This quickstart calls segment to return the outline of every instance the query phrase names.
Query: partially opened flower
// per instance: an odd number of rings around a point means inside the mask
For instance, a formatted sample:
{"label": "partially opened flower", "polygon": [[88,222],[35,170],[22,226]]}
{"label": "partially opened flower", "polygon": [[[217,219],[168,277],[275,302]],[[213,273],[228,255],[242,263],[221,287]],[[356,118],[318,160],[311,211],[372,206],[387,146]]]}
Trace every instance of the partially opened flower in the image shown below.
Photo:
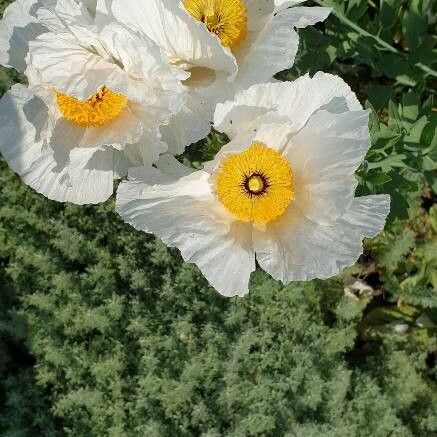
{"label": "partially opened flower", "polygon": [[[214,287],[225,296],[247,294],[250,275],[255,269],[255,261],[273,277],[284,282],[330,277],[356,261],[362,252],[362,238],[374,236],[383,229],[390,205],[390,197],[383,195],[356,198],[354,194],[357,185],[354,174],[369,148],[368,112],[364,111],[349,87],[339,78],[318,72],[313,78],[305,76],[292,83],[256,85],[237,95],[234,101],[218,106],[215,116],[215,127],[227,133],[231,140],[203,170],[192,173],[166,170],[172,161],[161,162],[158,170],[137,169],[131,172],[131,180],[121,184],[117,196],[117,210],[124,219],[138,229],[157,235],[168,245],[179,248],[185,261],[196,264]],[[179,174],[176,179],[171,173]]]}
{"label": "partially opened flower", "polygon": [[[95,12],[72,0],[62,0],[47,2],[41,0],[33,2],[19,1],[6,14],[0,47],[3,60],[8,54],[7,45],[21,53],[19,58],[7,60],[6,65],[13,66],[26,74],[30,86],[16,85],[5,95],[0,104],[0,151],[10,166],[30,186],[51,199],[82,204],[103,202],[113,193],[113,179],[124,176],[131,165],[152,165],[167,148],[159,139],[159,130],[185,102],[186,93],[181,81],[187,77],[185,73],[169,65],[159,48],[145,35],[138,34],[120,24],[101,21],[97,26],[94,18]],[[11,13],[18,16],[16,31],[12,27]],[[27,32],[28,26],[25,22],[31,22],[32,32]]]}
{"label": "partially opened flower", "polygon": [[266,0],[104,0],[105,4],[116,19],[150,37],[166,52],[173,64],[190,73],[190,77],[185,83],[189,89],[189,97],[183,110],[175,116],[170,124],[163,129],[164,139],[168,142],[171,153],[183,153],[184,147],[205,137],[210,131],[210,125],[216,103],[232,98],[236,90],[244,89],[253,84],[271,81],[275,74],[293,65],[299,41],[295,28],[301,28],[325,20],[329,13],[329,8],[309,7],[291,7],[303,1]]}

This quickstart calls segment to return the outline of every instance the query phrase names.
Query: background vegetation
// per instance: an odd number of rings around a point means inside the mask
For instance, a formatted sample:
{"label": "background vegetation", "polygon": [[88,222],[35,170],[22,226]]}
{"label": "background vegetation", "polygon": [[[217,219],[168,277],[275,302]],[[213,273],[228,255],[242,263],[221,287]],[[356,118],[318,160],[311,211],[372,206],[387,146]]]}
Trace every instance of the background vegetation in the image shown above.
{"label": "background vegetation", "polygon": [[[437,78],[436,33],[437,2],[430,0],[373,0],[325,1],[311,2],[333,6],[335,11],[324,25],[301,31],[303,40],[295,68],[279,75],[284,81],[318,69],[333,72],[347,80],[365,105],[372,109],[371,126],[373,146],[359,172],[359,193],[390,193],[393,197],[393,212],[385,232],[368,243],[359,263],[337,278],[283,287],[259,270],[253,277],[250,295],[243,299],[224,300],[209,287],[195,266],[185,265],[176,250],[170,250],[154,238],[134,231],[114,214],[113,199],[104,205],[83,208],[53,203],[25,187],[0,158],[0,436],[30,436],[300,436],[371,437],[437,435],[436,358],[437,293],[437,232],[436,181],[437,114],[433,97]],[[220,147],[221,137],[216,135],[190,148],[184,159],[196,166]],[[0,95],[19,77],[14,72],[0,70]],[[0,13],[9,1],[0,0]]]}

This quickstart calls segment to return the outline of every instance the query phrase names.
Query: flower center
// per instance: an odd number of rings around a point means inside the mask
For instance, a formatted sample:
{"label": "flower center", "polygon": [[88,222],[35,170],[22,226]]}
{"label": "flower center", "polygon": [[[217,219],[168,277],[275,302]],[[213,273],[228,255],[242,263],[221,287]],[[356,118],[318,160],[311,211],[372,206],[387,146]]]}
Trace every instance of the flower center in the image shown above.
{"label": "flower center", "polygon": [[216,34],[219,38],[223,46],[233,48],[241,41],[245,38],[247,31],[247,10],[242,0],[184,0],[185,9],[197,20],[203,22],[211,33]]}
{"label": "flower center", "polygon": [[256,174],[251,176],[250,177],[247,181],[247,190],[253,194],[258,194],[265,190],[266,184],[266,182],[262,176]]}
{"label": "flower center", "polygon": [[57,104],[61,113],[63,114],[64,118],[73,123],[83,127],[100,127],[116,119],[122,112],[126,108],[128,100],[125,96],[113,92],[105,86],[101,86],[96,93],[84,101],[79,100],[71,96],[57,92],[56,93]]}
{"label": "flower center", "polygon": [[287,160],[275,150],[260,143],[254,143],[242,153],[232,155],[224,159],[219,168],[216,183],[216,190],[218,198],[229,211],[241,220],[249,222],[266,223],[278,218],[285,212],[293,198],[293,175],[291,167]]}

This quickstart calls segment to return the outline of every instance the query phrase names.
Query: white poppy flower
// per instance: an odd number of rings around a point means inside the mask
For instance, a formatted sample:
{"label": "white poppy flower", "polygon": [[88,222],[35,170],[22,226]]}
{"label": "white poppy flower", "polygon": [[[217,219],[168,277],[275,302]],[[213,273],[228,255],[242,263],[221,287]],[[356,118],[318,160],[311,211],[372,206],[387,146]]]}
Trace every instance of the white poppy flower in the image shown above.
{"label": "white poppy flower", "polygon": [[140,230],[155,234],[167,244],[178,248],[186,261],[197,265],[211,284],[224,296],[247,294],[250,275],[255,269],[255,261],[274,278],[285,283],[331,277],[356,261],[362,252],[362,237],[373,237],[383,229],[390,205],[389,195],[354,197],[357,182],[354,175],[369,147],[368,112],[364,111],[349,87],[339,78],[328,74],[318,73],[312,78],[305,76],[293,82],[256,85],[238,94],[234,101],[219,105],[215,114],[215,128],[226,133],[231,140],[203,170],[190,173],[177,170],[178,179],[171,176],[169,157],[160,163],[159,169],[134,169],[129,180],[120,185],[117,195],[117,210],[124,220]]}
{"label": "white poppy flower", "polygon": [[168,55],[172,63],[189,72],[191,77],[185,83],[189,89],[189,97],[183,110],[174,117],[171,123],[162,130],[164,138],[169,145],[170,153],[181,154],[186,146],[203,138],[210,132],[210,124],[216,104],[232,98],[235,92],[247,88],[251,85],[271,81],[275,74],[293,65],[299,41],[295,28],[302,28],[325,20],[330,12],[330,8],[310,7],[291,7],[302,2],[278,0],[99,0],[116,19],[152,38]]}
{"label": "white poppy flower", "polygon": [[[188,75],[169,64],[157,45],[145,35],[138,34],[118,23],[102,23],[98,27],[93,17],[82,3],[71,0],[57,0],[55,6],[45,0],[34,1],[35,8],[27,1],[20,1],[8,11],[2,24],[4,32],[0,34],[1,57],[5,65],[13,66],[26,74],[30,86],[16,85],[0,101],[0,151],[12,169],[20,175],[27,184],[50,199],[81,204],[97,203],[107,200],[113,192],[113,180],[126,175],[129,167],[135,165],[152,165],[168,147],[160,140],[159,127],[168,122],[173,114],[179,111],[186,99],[186,92],[182,82]],[[17,49],[21,57],[5,60],[6,55]],[[10,17],[16,17],[18,25],[14,28]],[[34,31],[27,33],[29,21]],[[12,51],[5,49],[9,43]]]}

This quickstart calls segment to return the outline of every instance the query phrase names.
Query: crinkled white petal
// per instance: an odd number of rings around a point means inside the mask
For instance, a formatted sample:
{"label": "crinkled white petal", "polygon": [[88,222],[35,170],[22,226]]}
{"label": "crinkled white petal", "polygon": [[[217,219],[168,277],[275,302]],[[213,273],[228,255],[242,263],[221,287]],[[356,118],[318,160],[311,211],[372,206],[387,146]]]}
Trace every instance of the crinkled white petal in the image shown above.
{"label": "crinkled white petal", "polygon": [[106,201],[112,194],[114,174],[113,151],[110,149],[92,148],[84,149],[79,147],[70,151],[68,164],[58,162],[56,156],[50,148],[46,148],[40,156],[22,176],[25,183],[40,193],[52,200],[75,203],[79,205],[88,204],[95,204]]}
{"label": "crinkled white petal", "polygon": [[370,146],[370,139],[368,129],[368,111],[352,111],[339,114],[335,114],[322,110],[313,115],[305,126],[294,136],[290,140],[284,152],[293,169],[296,202],[301,211],[308,219],[323,225],[328,225],[342,216],[349,205],[353,200],[357,183],[354,174],[363,160]]}
{"label": "crinkled white petal", "polygon": [[129,90],[130,81],[128,76],[116,65],[110,61],[80,45],[74,37],[66,34],[58,35],[54,33],[45,33],[30,43],[30,64],[39,71],[42,83],[52,87],[58,91],[80,99],[85,99],[96,93],[99,87],[106,85],[116,92],[125,93],[129,91],[133,94],[135,90]]}
{"label": "crinkled white petal", "polygon": [[167,176],[173,179],[169,180],[176,180],[189,175],[194,172],[194,169],[186,166],[181,163],[172,155],[168,153],[161,155],[159,160],[157,161],[156,166],[161,172],[162,174]]}
{"label": "crinkled white petal", "polygon": [[80,0],[80,4],[81,3],[86,6],[88,10],[92,13],[95,13],[96,11],[97,4],[97,0]]}
{"label": "crinkled white petal", "polygon": [[38,96],[23,85],[18,84],[13,86],[9,92],[4,95],[0,102],[0,151],[11,169],[20,175],[27,170],[38,157],[41,152],[41,148],[43,143],[44,131],[47,127],[48,109],[43,100]]}
{"label": "crinkled white petal", "polygon": [[101,127],[83,127],[75,124],[63,118],[61,113],[57,113],[58,118],[55,123],[51,138],[51,143],[52,147],[56,148],[58,144],[67,142],[71,148],[76,147],[95,147],[105,145],[111,145],[117,149],[123,150],[126,144],[136,144],[146,134],[152,138],[157,136],[156,129],[154,134],[152,130],[145,129],[141,118],[145,116],[140,110],[138,104],[129,104],[115,120]]}
{"label": "crinkled white petal", "polygon": [[290,127],[286,120],[274,113],[269,113],[252,120],[252,123],[248,123],[248,128],[235,137],[227,144],[221,148],[212,161],[204,163],[204,170],[212,174],[214,180],[216,176],[215,172],[224,160],[230,155],[240,153],[247,149],[254,143],[260,143],[270,148],[277,150],[282,153],[283,149],[288,145],[290,138]]}
{"label": "crinkled white petal", "polygon": [[302,3],[306,1],[307,0],[274,0],[275,10],[277,11],[286,8],[290,7],[295,6]]}
{"label": "crinkled white petal", "polygon": [[[38,70],[43,83],[78,99],[85,99],[96,92],[104,84],[113,91],[124,95],[131,101],[154,107],[164,113],[167,120],[173,112],[178,111],[184,102],[185,96],[184,86],[179,82],[188,75],[168,65],[164,59],[158,47],[144,35],[137,34],[121,25],[115,23],[105,27],[99,36],[99,41],[106,46],[105,53],[100,53],[68,34],[45,33],[30,43],[30,55],[32,67]],[[151,122],[160,122],[152,118]]]}
{"label": "crinkled white petal", "polygon": [[[266,107],[244,106],[245,105],[232,107],[222,120],[220,125],[214,125],[215,129],[220,130],[219,127],[225,126],[226,130],[225,133],[232,139],[244,133],[251,131],[255,132],[264,124],[282,124],[287,125],[287,128],[290,129],[290,122],[289,118],[282,115],[278,112],[274,110],[270,110]],[[272,148],[279,148],[272,144],[274,142],[270,141]]]}
{"label": "crinkled white petal", "polygon": [[242,114],[237,118],[229,117],[229,113],[236,114],[240,111],[257,111],[274,111],[289,118],[296,132],[303,127],[314,112],[328,104],[334,99],[341,97],[346,98],[348,110],[359,110],[363,108],[349,86],[339,77],[324,73],[318,71],[312,79],[307,75],[301,77],[293,82],[274,83],[255,85],[237,94],[234,100],[217,105],[214,117],[214,126],[217,130],[225,133],[231,137],[240,130],[239,119],[246,119]]}
{"label": "crinkled white petal", "polygon": [[114,172],[114,179],[120,179],[128,175],[129,171],[132,169],[144,166],[151,168],[154,163],[158,163],[161,155],[167,152],[168,146],[158,138],[147,134],[142,137],[136,144],[128,144],[121,150],[113,148]]}
{"label": "crinkled white petal", "polygon": [[[186,262],[195,263],[200,269],[206,278],[217,291],[226,296],[243,295],[247,293],[250,276],[255,269],[255,259],[252,244],[252,227],[248,224],[230,221],[228,216],[212,194],[209,182],[209,173],[197,172],[183,178],[176,182],[165,183],[169,178],[157,170],[143,170],[141,180],[123,182],[119,187],[117,194],[117,210],[124,220],[139,230],[155,234],[169,246],[178,248]],[[161,185],[156,185],[156,181],[161,181]]]}
{"label": "crinkled white petal", "polygon": [[275,8],[275,4],[274,0],[243,0],[245,6],[248,14],[247,18],[248,32],[255,32],[261,30],[267,23],[270,19],[273,13]]}
{"label": "crinkled white petal", "polygon": [[172,112],[178,112],[185,99],[185,92],[184,87],[180,82],[188,78],[189,74],[168,64],[168,60],[163,54],[161,49],[146,35],[134,32],[124,26],[117,23],[113,23],[104,27],[99,36],[114,63],[121,64],[124,72],[128,75],[133,92],[119,90],[133,101],[165,108]]}
{"label": "crinkled white petal", "polygon": [[287,9],[277,12],[259,33],[253,34],[249,33],[247,37],[234,51],[239,67],[239,71],[235,86],[237,90],[245,89],[254,84],[268,82],[275,74],[292,66],[298,49],[299,37],[294,29],[308,26],[325,20],[331,11],[327,8],[310,7],[312,8],[295,8]]}
{"label": "crinkled white petal", "polygon": [[144,33],[162,48],[174,63],[182,61],[194,66],[204,67],[219,71],[225,71],[231,74],[236,72],[236,65],[235,60],[231,53],[221,45],[219,39],[208,31],[204,24],[193,19],[184,9],[182,3],[176,0],[112,0],[112,11],[116,19],[132,28]]}
{"label": "crinkled white petal", "polygon": [[247,149],[254,141],[256,133],[255,131],[249,131],[247,132],[243,132],[239,135],[234,138],[227,144],[221,148],[212,161],[206,162],[204,164],[204,170],[212,175],[211,182],[213,185],[216,175],[216,171],[220,166],[224,159],[233,154],[241,153]]}
{"label": "crinkled white petal", "polygon": [[39,23],[33,13],[41,4],[41,0],[17,0],[7,7],[0,22],[0,64],[7,67],[12,67],[22,73],[26,70],[26,64],[25,60],[28,53],[29,42],[47,30],[44,26]]}
{"label": "crinkled white petal", "polygon": [[100,30],[105,26],[116,21],[117,21],[114,17],[112,13],[111,8],[112,0],[97,0],[95,11],[95,23],[96,27]]}
{"label": "crinkled white petal", "polygon": [[40,0],[42,6],[37,10],[36,14],[38,21],[52,32],[56,34],[61,34],[66,33],[73,36],[82,42],[100,49],[97,39],[95,35],[94,20],[92,15],[85,5],[81,1],[63,0]]}
{"label": "crinkled white petal", "polygon": [[214,108],[213,103],[193,89],[189,89],[187,99],[181,110],[172,117],[168,125],[162,126],[161,131],[163,140],[168,144],[170,153],[175,155],[179,155],[183,153],[186,146],[196,142],[206,137],[211,132],[211,121],[213,116]]}
{"label": "crinkled white petal", "polygon": [[261,267],[274,278],[285,283],[293,281],[307,281],[315,278],[324,279],[338,274],[341,270],[354,264],[362,253],[362,238],[367,237],[373,237],[383,229],[390,207],[390,196],[381,195],[356,198],[342,217],[331,226],[322,226],[307,219],[296,206],[291,206],[281,219],[267,226],[265,230],[254,229],[254,242],[257,260]]}
{"label": "crinkled white petal", "polygon": [[[157,137],[147,134],[146,134],[135,144],[126,146],[123,151],[130,163],[129,168],[141,167],[143,166],[150,167],[159,161],[160,156],[168,151],[168,145]],[[127,175],[126,172],[123,176]]]}
{"label": "crinkled white petal", "polygon": [[161,129],[163,140],[168,143],[170,152],[176,155],[182,154],[187,146],[203,139],[211,132],[211,125],[216,104],[226,98],[232,96],[232,89],[227,79],[226,75],[209,69],[201,68],[193,68],[189,70],[190,77],[183,82],[186,87],[188,94],[186,101],[180,112],[176,113],[172,118],[168,125],[163,126]]}
{"label": "crinkled white petal", "polygon": [[332,9],[327,7],[295,7],[284,10],[283,11],[283,6],[276,10],[277,15],[287,12],[288,18],[294,27],[299,28],[304,28],[311,25],[314,25],[319,22],[325,21],[329,15]]}

